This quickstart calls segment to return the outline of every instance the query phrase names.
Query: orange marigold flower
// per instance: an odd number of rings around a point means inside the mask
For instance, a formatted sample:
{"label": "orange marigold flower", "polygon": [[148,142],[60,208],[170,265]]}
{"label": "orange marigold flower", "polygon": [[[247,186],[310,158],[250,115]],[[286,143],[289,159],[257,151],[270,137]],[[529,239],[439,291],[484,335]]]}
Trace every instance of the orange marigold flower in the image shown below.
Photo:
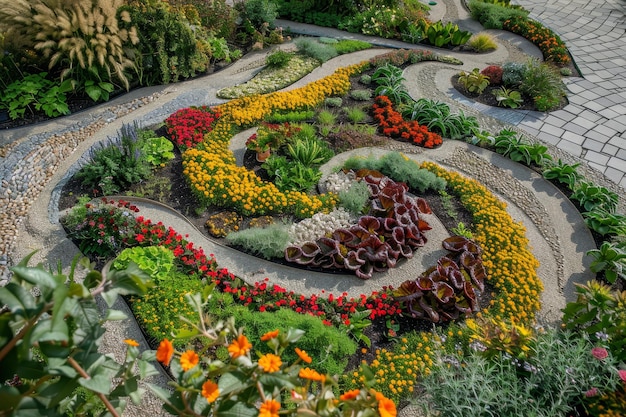
{"label": "orange marigold flower", "polygon": [[282,364],[282,361],[280,357],[274,354],[269,353],[269,354],[264,355],[259,359],[258,364],[265,372],[270,373],[277,372]]}
{"label": "orange marigold flower", "polygon": [[259,417],[278,417],[278,412],[280,408],[280,403],[273,399],[270,399],[263,402],[260,407]]}
{"label": "orange marigold flower", "polygon": [[168,366],[174,353],[174,349],[172,343],[167,339],[163,339],[160,343],[157,350],[156,355],[157,360],[164,365]]}
{"label": "orange marigold flower", "polygon": [[125,343],[130,346],[135,347],[139,346],[139,343],[133,339],[125,339],[124,342]]}
{"label": "orange marigold flower", "polygon": [[188,350],[182,354],[180,359],[180,363],[183,370],[187,371],[197,365],[199,361],[199,357],[195,352],[191,350]]}
{"label": "orange marigold flower", "polygon": [[202,396],[206,398],[209,403],[213,402],[217,399],[219,395],[219,391],[218,386],[217,384],[211,381],[206,381],[202,386],[202,390],[201,392]]}
{"label": "orange marigold flower", "polygon": [[348,401],[356,399],[359,394],[360,394],[360,390],[358,389],[355,389],[348,391],[343,394],[340,396],[340,400],[344,401]]}
{"label": "orange marigold flower", "polygon": [[378,410],[381,417],[397,417],[397,410],[394,402],[386,397],[382,394],[377,391],[375,395],[378,402]]}
{"label": "orange marigold flower", "polygon": [[309,368],[301,368],[299,372],[299,377],[305,379],[307,379],[315,381],[319,381],[323,382],[325,380],[325,376],[321,374],[316,371]]}
{"label": "orange marigold flower", "polygon": [[307,362],[305,363],[310,363],[312,362],[312,358],[307,354],[307,352],[298,348],[295,348],[295,351],[302,361]]}
{"label": "orange marigold flower", "polygon": [[267,341],[278,336],[279,332],[279,331],[277,328],[276,330],[270,331],[261,336],[261,341]]}
{"label": "orange marigold flower", "polygon": [[250,343],[245,335],[239,335],[228,347],[228,351],[232,358],[236,358],[247,354],[247,353],[252,347],[251,343]]}

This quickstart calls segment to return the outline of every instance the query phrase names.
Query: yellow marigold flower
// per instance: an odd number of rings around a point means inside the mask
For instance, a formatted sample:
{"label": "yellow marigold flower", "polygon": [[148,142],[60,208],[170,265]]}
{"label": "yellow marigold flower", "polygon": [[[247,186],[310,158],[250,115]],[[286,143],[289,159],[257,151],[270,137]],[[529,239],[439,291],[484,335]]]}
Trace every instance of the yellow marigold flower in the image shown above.
{"label": "yellow marigold flower", "polygon": [[219,392],[218,385],[215,383],[211,381],[206,381],[202,386],[202,390],[201,392],[202,396],[206,398],[209,403],[213,403],[219,396]]}
{"label": "yellow marigold flower", "polygon": [[307,352],[298,348],[295,348],[296,355],[297,354],[300,358],[300,359],[307,363],[311,363],[312,362],[312,358],[307,354]]}
{"label": "yellow marigold flower", "polygon": [[135,347],[139,346],[139,343],[133,339],[125,339],[124,342],[125,343],[130,346]]}
{"label": "yellow marigold flower", "polygon": [[319,373],[318,372],[307,367],[308,368],[304,368],[300,369],[299,373],[299,377],[301,378],[310,380],[323,382],[325,380],[325,376]]}
{"label": "yellow marigold flower", "polygon": [[270,399],[263,402],[260,407],[259,412],[259,417],[278,417],[278,413],[280,409],[280,403],[274,399]]}
{"label": "yellow marigold flower", "polygon": [[199,363],[199,356],[192,350],[188,350],[182,354],[180,359],[180,363],[183,370],[187,371],[195,366]]}
{"label": "yellow marigold flower", "polygon": [[278,336],[279,332],[279,331],[277,328],[276,330],[270,331],[261,336],[260,340],[263,341],[267,341]]}
{"label": "yellow marigold flower", "polygon": [[277,372],[280,368],[282,364],[282,361],[280,357],[274,354],[269,353],[269,354],[264,355],[259,359],[258,364],[265,372],[270,373]]}
{"label": "yellow marigold flower", "polygon": [[251,348],[252,348],[252,344],[250,343],[245,335],[239,335],[236,339],[231,342],[227,349],[232,358],[235,358],[246,355]]}
{"label": "yellow marigold flower", "polygon": [[168,366],[174,353],[174,349],[172,343],[167,339],[165,339],[160,342],[156,354],[156,359],[161,363],[166,366]]}

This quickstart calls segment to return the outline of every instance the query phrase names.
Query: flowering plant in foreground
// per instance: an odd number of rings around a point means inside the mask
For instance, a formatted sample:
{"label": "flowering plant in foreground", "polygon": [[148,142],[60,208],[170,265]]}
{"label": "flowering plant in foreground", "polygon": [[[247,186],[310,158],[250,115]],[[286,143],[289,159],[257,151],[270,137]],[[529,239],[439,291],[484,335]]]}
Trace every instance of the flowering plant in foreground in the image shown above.
{"label": "flowering plant in foreground", "polygon": [[208,133],[212,128],[213,123],[220,117],[219,113],[214,111],[205,105],[201,107],[192,107],[180,109],[168,117],[165,121],[168,133],[178,146],[189,148],[196,145],[204,140],[204,134]]}
{"label": "flowering plant in foreground", "polygon": [[[313,359],[305,351],[292,346],[304,333],[294,328],[283,334],[277,330],[265,333],[256,344],[265,343],[268,348],[256,350],[241,329],[236,329],[233,320],[211,324],[211,318],[203,313],[203,302],[200,293],[186,297],[199,314],[198,323],[194,323],[194,330],[178,335],[186,338],[200,336],[206,343],[201,353],[188,348],[183,352],[176,351],[171,341],[167,339],[162,340],[156,352],[157,360],[168,367],[173,378],[170,384],[174,389],[168,390],[151,385],[152,390],[164,401],[164,408],[171,413],[182,416],[227,416],[254,417],[305,416],[395,417],[397,413],[395,403],[380,393],[363,386],[336,396],[337,382],[332,376],[321,374],[314,369]],[[228,359],[223,361],[210,356],[210,347],[224,346],[228,352]],[[284,363],[281,354],[287,349],[294,349],[299,359],[292,363]]]}

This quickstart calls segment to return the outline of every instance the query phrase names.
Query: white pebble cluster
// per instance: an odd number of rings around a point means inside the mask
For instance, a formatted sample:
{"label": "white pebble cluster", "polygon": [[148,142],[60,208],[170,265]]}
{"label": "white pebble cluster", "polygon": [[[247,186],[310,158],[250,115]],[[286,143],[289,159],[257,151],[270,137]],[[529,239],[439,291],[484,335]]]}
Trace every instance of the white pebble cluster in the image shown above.
{"label": "white pebble cluster", "polygon": [[329,192],[338,193],[342,191],[347,191],[350,187],[353,180],[354,182],[354,176],[345,174],[345,173],[340,171],[340,172],[330,174],[324,181],[323,188],[325,192]]}
{"label": "white pebble cluster", "polygon": [[339,228],[347,228],[356,223],[356,217],[342,208],[337,208],[328,214],[321,213],[317,213],[310,218],[305,219],[292,225],[289,230],[290,240],[290,245],[301,245],[307,242],[314,241],[323,236],[330,233]]}

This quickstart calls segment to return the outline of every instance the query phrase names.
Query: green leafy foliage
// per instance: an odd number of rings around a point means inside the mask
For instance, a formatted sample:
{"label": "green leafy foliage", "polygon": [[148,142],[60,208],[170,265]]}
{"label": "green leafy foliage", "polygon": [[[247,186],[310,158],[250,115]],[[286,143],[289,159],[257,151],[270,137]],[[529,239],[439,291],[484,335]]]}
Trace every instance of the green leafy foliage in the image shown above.
{"label": "green leafy foliage", "polygon": [[174,158],[174,144],[163,136],[156,136],[156,134],[153,130],[145,129],[138,132],[141,151],[147,163],[148,163],[153,167],[161,167],[165,166],[165,163]]}
{"label": "green leafy foliage", "polygon": [[497,101],[499,106],[509,107],[514,109],[519,107],[523,103],[523,99],[519,91],[514,90],[510,90],[505,87],[502,87],[493,91],[493,93]]}
{"label": "green leafy foliage", "polygon": [[312,110],[303,110],[301,111],[275,112],[270,115],[266,117],[265,121],[269,123],[295,123],[308,121],[313,119],[316,113]]}
{"label": "green leafy foliage", "polygon": [[605,187],[595,184],[589,181],[580,181],[574,189],[570,199],[576,201],[584,211],[592,212],[598,209],[602,209],[610,213],[614,213],[619,200],[618,194]]}
{"label": "green leafy foliage", "polygon": [[115,259],[113,266],[116,270],[125,270],[131,262],[135,263],[140,269],[151,277],[157,284],[168,278],[174,267],[174,254],[170,249],[160,246],[149,246],[128,248],[124,249]]}
{"label": "green leafy foliage", "polygon": [[468,4],[472,17],[483,25],[485,29],[502,29],[505,21],[513,17],[518,16],[527,17],[529,12],[519,7],[512,7],[504,2],[488,2],[481,0],[470,0],[469,4]]}
{"label": "green leafy foliage", "polygon": [[[535,103],[539,111],[547,111],[552,110],[558,106],[561,100],[565,95],[565,87],[561,79],[559,72],[550,64],[532,59],[526,66],[522,81],[519,87],[521,92],[534,99]],[[541,105],[537,106],[538,100]]]}
{"label": "green leafy foliage", "polygon": [[454,139],[460,139],[472,135],[473,131],[478,128],[478,120],[472,116],[468,116],[461,110],[457,113],[452,113],[449,106],[444,102],[424,98],[406,103],[401,106],[401,112],[404,118],[417,121],[421,125],[426,125],[430,131],[440,134],[443,137]]}
{"label": "green leafy foliage", "polygon": [[274,68],[282,68],[287,66],[293,55],[285,51],[278,50],[266,56],[266,63],[269,67]]}
{"label": "green leafy foliage", "polygon": [[489,78],[487,75],[481,74],[478,68],[474,68],[471,72],[464,71],[460,71],[458,80],[461,85],[468,91],[471,93],[475,93],[480,94],[489,86]]}
{"label": "green leafy foliage", "polygon": [[105,102],[109,100],[110,93],[114,91],[115,86],[111,83],[103,81],[86,80],[83,85],[85,92],[94,102],[103,101]]}
{"label": "green leafy foliage", "polygon": [[545,179],[555,181],[559,183],[564,184],[571,190],[575,188],[577,183],[583,179],[582,174],[578,173],[577,169],[580,165],[580,163],[570,164],[572,165],[563,162],[559,159],[556,163],[552,162],[546,165],[541,173]]}
{"label": "green leafy foliage", "polygon": [[612,392],[618,385],[616,362],[614,355],[601,360],[592,355],[593,344],[582,338],[575,337],[571,332],[551,329],[537,335],[534,352],[530,357],[522,361],[507,355],[501,355],[489,360],[479,352],[473,351],[467,356],[438,352],[432,372],[422,380],[420,385],[424,390],[433,412],[462,417],[495,415],[502,416],[565,416],[584,403],[586,391],[595,387],[599,395]]}
{"label": "green leafy foliage", "polygon": [[[324,325],[318,318],[311,316],[297,313],[289,309],[280,309],[271,313],[254,312],[244,307],[238,306],[231,309],[219,311],[219,318],[232,316],[239,325],[244,327],[249,338],[258,341],[263,334],[278,329],[283,333],[287,333],[289,329],[298,329],[304,332],[303,336],[298,342],[299,347],[304,350],[312,357],[317,357],[316,370],[333,375],[342,374],[347,364],[349,356],[356,352],[356,343],[348,335],[336,328]],[[292,350],[283,352],[282,359],[288,362],[294,362],[298,357]],[[216,310],[210,310],[211,314],[215,314]]]}
{"label": "green leafy foliage", "polygon": [[46,79],[47,73],[42,72],[37,74],[30,74],[19,80],[15,81],[8,85],[0,95],[0,108],[4,108],[8,110],[9,117],[14,120],[24,116],[26,110],[29,109],[32,114],[35,110],[42,111],[49,117],[56,117],[62,115],[69,114],[69,109],[66,102],[66,93],[73,89],[71,81],[67,80],[59,85],[50,80]]}
{"label": "green leafy foliage", "polygon": [[103,195],[110,195],[122,191],[130,185],[138,182],[150,175],[150,167],[141,151],[137,133],[137,126],[131,125],[124,125],[119,132],[119,144],[112,141],[109,145],[96,150],[91,150],[91,161],[80,170],[76,175],[87,186],[100,190]]}
{"label": "green leafy foliage", "polygon": [[262,166],[279,189],[284,191],[287,190],[308,191],[317,184],[322,174],[318,169],[310,166],[306,166],[299,162],[290,161],[284,156],[279,156],[272,154]]}
{"label": "green leafy foliage", "polygon": [[275,223],[262,228],[249,228],[239,231],[229,233],[225,239],[232,245],[240,247],[245,251],[257,255],[259,255],[266,259],[283,258],[285,249],[288,245],[289,239],[288,227],[284,224]]}
{"label": "green leafy foliage", "polygon": [[425,31],[425,39],[430,44],[437,47],[447,47],[463,45],[472,37],[472,32],[461,30],[458,25],[452,22],[443,23],[442,21],[437,21],[437,22],[427,25]]}
{"label": "green leafy foliage", "polygon": [[552,161],[552,157],[548,153],[548,147],[539,143],[530,144],[523,135],[517,135],[514,131],[503,129],[494,139],[494,144],[496,152],[516,162],[519,162],[529,166],[533,164],[541,166],[548,161]]}
{"label": "green leafy foliage", "polygon": [[[158,373],[148,362],[150,353],[140,355],[137,347],[129,347],[121,364],[98,351],[105,330],[104,323],[108,320],[119,320],[127,317],[120,311],[110,309],[118,295],[144,294],[150,286],[149,277],[133,265],[123,271],[93,271],[86,259],[74,261],[68,276],[47,271],[41,267],[28,267],[29,256],[12,269],[11,282],[0,288],[0,304],[5,306],[0,315],[0,379],[13,382],[2,387],[2,409],[6,415],[34,415],[65,416],[70,406],[73,414],[80,415],[93,406],[92,397],[80,394],[79,387],[94,394],[109,411],[121,414],[126,403],[123,397],[129,397],[137,405],[143,392],[136,381]],[[109,307],[106,317],[102,317],[94,299],[101,295]],[[76,281],[74,274],[79,265],[86,270],[86,278],[81,282]],[[139,374],[135,374],[134,369],[139,364]]]}
{"label": "green leafy foliage", "polygon": [[420,193],[426,192],[426,190],[431,189],[436,191],[445,189],[446,182],[429,171],[421,168],[413,161],[407,158],[399,152],[390,152],[379,158],[373,156],[364,158],[360,157],[352,157],[344,162],[344,168],[353,170],[366,169],[378,171],[387,176],[395,180],[405,182],[412,189]]}
{"label": "green leafy foliage", "polygon": [[626,361],[626,292],[613,291],[610,287],[597,281],[590,281],[586,285],[576,284],[576,301],[568,302],[563,312],[563,323],[566,328],[578,332],[584,333],[593,343],[608,346],[614,356],[621,361]]}
{"label": "green leafy foliage", "polygon": [[609,235],[610,236],[626,235],[626,216],[624,215],[611,212],[602,207],[598,207],[588,212],[583,212],[583,217],[587,226],[592,230],[603,236]]}
{"label": "green leafy foliage", "polygon": [[369,42],[361,41],[362,40],[343,39],[332,45],[335,49],[337,53],[341,55],[359,51],[371,48],[373,46]]}
{"label": "green leafy foliage", "polygon": [[618,278],[626,281],[626,241],[618,242],[612,242],[604,241],[599,249],[594,249],[587,252],[587,255],[592,257],[593,259],[590,265],[591,271],[595,273],[603,272],[607,281],[612,284],[616,282]]}
{"label": "green leafy foliage", "polygon": [[314,137],[310,137],[308,138],[297,138],[289,143],[287,145],[287,152],[293,162],[300,163],[307,167],[320,166],[329,160],[334,156],[334,152],[329,148],[327,142],[326,142]]}
{"label": "green leafy foliage", "polygon": [[377,67],[371,78],[377,85],[374,93],[377,97],[383,95],[388,97],[393,104],[398,104],[412,100],[403,84],[405,80],[402,69],[390,63],[386,63]]}

